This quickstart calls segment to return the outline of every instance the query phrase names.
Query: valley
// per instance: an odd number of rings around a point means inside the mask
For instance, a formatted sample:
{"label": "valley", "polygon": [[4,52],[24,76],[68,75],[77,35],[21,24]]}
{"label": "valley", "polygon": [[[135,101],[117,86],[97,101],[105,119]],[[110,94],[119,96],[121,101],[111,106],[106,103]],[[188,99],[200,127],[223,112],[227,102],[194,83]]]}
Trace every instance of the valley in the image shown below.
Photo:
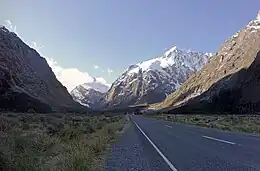
{"label": "valley", "polygon": [[[140,32],[131,27],[128,39],[123,36],[108,38],[110,33],[119,28],[115,26],[105,29],[109,22],[96,22],[92,25],[95,31],[101,28],[101,32],[94,38],[87,32],[92,30],[89,25],[78,35],[79,31],[71,32],[66,29],[56,30],[57,25],[53,22],[46,30],[43,40],[49,40],[49,47],[40,52],[41,46],[37,46],[34,40],[31,46],[26,42],[34,36],[33,30],[23,39],[9,20],[4,20],[7,24],[0,27],[0,170],[7,171],[15,170],[22,171],[56,171],[96,171],[100,170],[111,171],[132,170],[163,171],[192,170],[260,170],[260,97],[258,93],[260,89],[260,11],[257,16],[229,37],[221,44],[216,52],[202,52],[212,46],[212,41],[219,37],[225,29],[209,32],[211,27],[204,23],[198,26],[189,16],[190,26],[196,25],[192,36],[183,30],[190,29],[181,26],[187,21],[170,28],[182,29],[177,33],[169,32],[167,36],[167,44],[176,40],[170,40],[170,34],[174,34],[178,43],[183,46],[185,41],[195,47],[201,47],[202,51],[183,48],[176,45],[166,48],[157,55],[157,50],[164,46],[154,50],[157,40],[162,42],[166,41],[158,35],[164,35],[168,26],[161,26],[161,32],[157,32],[156,42],[149,42],[141,47],[136,44],[146,39],[134,35]],[[65,67],[59,66],[56,61],[42,54],[56,54]],[[196,32],[203,34],[207,32],[211,33],[208,38],[197,38]],[[121,73],[117,61],[129,65]],[[155,27],[145,27],[144,32],[148,33],[159,28]],[[136,53],[154,55],[150,58],[140,57]],[[131,38],[137,38],[131,46],[127,46]],[[74,68],[76,64],[83,66],[85,70]],[[87,61],[83,61],[85,54],[90,54]],[[104,66],[96,65],[96,61],[102,61]],[[149,53],[141,49],[150,46]],[[57,35],[57,42],[52,39],[53,35]],[[116,46],[112,43],[117,40],[121,40]],[[115,71],[117,76],[113,81],[112,76]],[[142,21],[135,28],[141,29]],[[30,27],[22,28],[23,34]],[[228,24],[220,27],[230,29]],[[111,18],[123,17],[112,11],[117,15]],[[179,38],[178,34],[182,34],[185,39]],[[233,25],[232,20],[228,20],[229,25]],[[127,21],[123,20],[120,29]],[[97,17],[96,13],[88,18]],[[97,57],[93,54],[99,54],[102,58]],[[136,61],[133,64],[125,61]],[[115,58],[113,54],[121,54]],[[92,11],[83,9],[86,13]],[[65,30],[67,33],[58,34]],[[65,58],[69,53],[70,59]],[[54,18],[60,16],[52,14]],[[155,36],[151,34],[147,39]],[[96,18],[101,20],[104,16]],[[136,55],[130,60],[132,54]],[[106,23],[101,27],[100,23]],[[64,22],[60,19],[59,24]]]}

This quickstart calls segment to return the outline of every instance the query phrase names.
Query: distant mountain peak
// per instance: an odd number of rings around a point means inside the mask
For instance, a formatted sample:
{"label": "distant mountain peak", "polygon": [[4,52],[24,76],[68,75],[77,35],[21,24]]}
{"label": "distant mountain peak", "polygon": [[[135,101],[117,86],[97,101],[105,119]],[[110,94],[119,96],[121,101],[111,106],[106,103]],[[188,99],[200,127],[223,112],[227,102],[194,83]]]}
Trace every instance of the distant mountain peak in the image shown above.
{"label": "distant mountain peak", "polygon": [[255,19],[249,22],[250,23],[246,26],[246,30],[247,29],[251,32],[256,32],[259,28],[260,30],[260,11],[259,11]]}
{"label": "distant mountain peak", "polygon": [[205,59],[202,61],[207,61],[208,57],[212,56],[212,53],[204,53],[192,51],[187,51],[177,48],[177,46],[174,46],[165,52],[163,56],[151,59],[146,61],[140,62],[134,65],[131,65],[126,72],[131,75],[131,74],[138,73],[141,71],[143,72],[147,72],[151,70],[155,71],[153,70],[161,71],[165,68],[167,68],[173,66],[179,67],[184,66],[189,68],[193,71],[198,70],[200,69],[202,65],[197,63],[202,59],[199,58],[203,57]]}
{"label": "distant mountain peak", "polygon": [[173,46],[173,47],[169,49],[169,50],[164,53],[164,56],[167,57],[168,57],[169,54],[177,50],[177,46]]}
{"label": "distant mountain peak", "polygon": [[173,46],[168,50],[161,56],[137,63],[138,64],[130,65],[125,71],[112,85],[109,91],[106,93],[102,102],[106,107],[132,105],[136,104],[151,103],[156,103],[163,100],[169,94],[178,88],[187,79],[190,74],[199,70],[207,63],[212,55],[211,53],[205,53],[192,51],[188,51],[180,49],[176,46]]}
{"label": "distant mountain peak", "polygon": [[83,105],[89,107],[94,108],[99,105],[98,103],[99,101],[108,90],[110,85],[99,82],[100,81],[99,78],[96,78],[94,76],[92,82],[85,83],[81,85],[79,85],[70,92],[72,93],[70,93],[74,100],[74,101],[78,102]]}

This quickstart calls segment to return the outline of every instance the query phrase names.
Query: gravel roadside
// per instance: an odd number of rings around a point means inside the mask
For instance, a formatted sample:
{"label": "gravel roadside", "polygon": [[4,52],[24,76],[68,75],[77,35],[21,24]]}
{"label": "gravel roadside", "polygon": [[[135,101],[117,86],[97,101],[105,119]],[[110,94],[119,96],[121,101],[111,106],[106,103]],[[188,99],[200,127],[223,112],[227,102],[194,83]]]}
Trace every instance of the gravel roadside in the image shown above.
{"label": "gravel roadside", "polygon": [[151,145],[139,131],[131,121],[130,122],[128,128],[124,132],[119,139],[118,143],[113,145],[110,153],[108,154],[106,162],[105,171],[170,171],[170,169],[163,160],[157,153]]}

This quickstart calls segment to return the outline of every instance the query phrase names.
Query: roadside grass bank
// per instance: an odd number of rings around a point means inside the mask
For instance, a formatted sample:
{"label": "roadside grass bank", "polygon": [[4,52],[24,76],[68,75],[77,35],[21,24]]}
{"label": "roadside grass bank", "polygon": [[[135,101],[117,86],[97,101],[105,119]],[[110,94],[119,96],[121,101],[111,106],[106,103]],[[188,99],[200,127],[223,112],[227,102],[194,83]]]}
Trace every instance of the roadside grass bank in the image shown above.
{"label": "roadside grass bank", "polygon": [[184,115],[164,114],[158,114],[156,115],[145,115],[143,116],[159,119],[161,119],[173,122],[187,124],[195,125],[204,127],[220,129],[220,130],[224,130],[236,132],[245,132],[249,133],[260,134],[260,115]]}
{"label": "roadside grass bank", "polygon": [[95,116],[91,117],[86,115],[68,114],[41,114],[11,113],[0,113],[0,170],[11,171],[11,170],[24,171],[52,171],[56,170],[63,171],[83,171],[102,170],[104,159],[104,155],[108,150],[112,142],[113,144],[122,130],[126,120],[123,115],[113,116]]}

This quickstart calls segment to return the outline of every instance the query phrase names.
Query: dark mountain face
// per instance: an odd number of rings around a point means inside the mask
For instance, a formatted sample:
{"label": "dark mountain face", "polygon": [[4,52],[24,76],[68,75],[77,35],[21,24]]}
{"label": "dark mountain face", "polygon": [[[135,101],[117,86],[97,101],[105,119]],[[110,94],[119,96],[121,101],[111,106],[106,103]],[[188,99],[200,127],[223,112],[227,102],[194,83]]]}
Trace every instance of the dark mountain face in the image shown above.
{"label": "dark mountain face", "polygon": [[14,33],[10,32],[4,27],[0,27],[0,108],[3,110],[13,110],[25,112],[26,111],[46,112],[74,110],[86,110],[82,106],[75,102],[67,91],[67,90],[56,78],[54,74],[44,58],[39,55],[36,51],[27,45]]}
{"label": "dark mountain face", "polygon": [[221,47],[219,51],[202,70],[194,74],[184,83],[182,87],[172,94],[162,103],[157,105],[157,107],[164,108],[175,108],[171,111],[186,113],[203,112],[209,112],[248,113],[260,112],[260,96],[257,95],[260,89],[259,78],[260,68],[259,70],[260,60],[260,15],[258,14],[257,18],[251,22],[244,28],[225,42]]}

